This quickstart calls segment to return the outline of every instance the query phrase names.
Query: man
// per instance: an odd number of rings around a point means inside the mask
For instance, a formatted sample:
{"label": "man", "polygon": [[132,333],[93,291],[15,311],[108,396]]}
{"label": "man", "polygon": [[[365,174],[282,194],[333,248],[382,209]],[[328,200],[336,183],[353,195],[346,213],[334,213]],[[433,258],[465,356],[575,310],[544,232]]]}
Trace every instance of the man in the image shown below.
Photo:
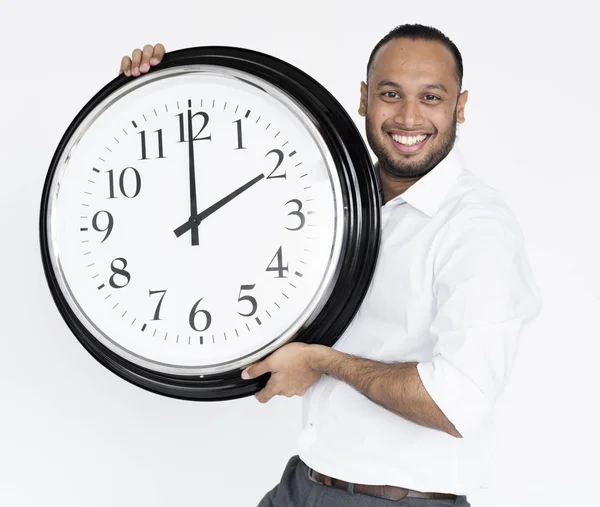
{"label": "man", "polygon": [[[497,193],[463,168],[454,148],[457,124],[464,122],[468,91],[462,91],[463,60],[455,44],[437,29],[420,25],[402,25],[393,30],[375,46],[368,63],[367,82],[361,83],[360,115],[365,117],[368,142],[377,157],[384,197],[381,251],[371,286],[353,322],[333,347],[289,343],[242,373],[245,379],[271,372],[270,382],[255,396],[262,403],[277,395],[305,395],[298,456],[291,458],[278,485],[265,496],[258,507],[331,506],[385,506],[392,500],[419,498],[422,504],[469,506],[465,495],[484,483],[490,440],[491,411],[508,380],[521,330],[539,312],[540,298],[527,261],[520,229],[514,217]],[[121,71],[137,77],[162,60],[164,46],[146,47],[122,59]]]}

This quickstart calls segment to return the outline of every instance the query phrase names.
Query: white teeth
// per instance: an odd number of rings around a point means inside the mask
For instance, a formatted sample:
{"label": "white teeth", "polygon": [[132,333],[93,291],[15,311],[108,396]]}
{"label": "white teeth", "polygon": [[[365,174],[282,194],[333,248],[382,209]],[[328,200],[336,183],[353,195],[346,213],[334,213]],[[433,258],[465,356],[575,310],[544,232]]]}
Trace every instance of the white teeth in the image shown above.
{"label": "white teeth", "polygon": [[392,137],[395,142],[400,143],[404,145],[411,146],[419,143],[426,139],[427,135],[411,136],[401,136],[393,134],[392,133]]}

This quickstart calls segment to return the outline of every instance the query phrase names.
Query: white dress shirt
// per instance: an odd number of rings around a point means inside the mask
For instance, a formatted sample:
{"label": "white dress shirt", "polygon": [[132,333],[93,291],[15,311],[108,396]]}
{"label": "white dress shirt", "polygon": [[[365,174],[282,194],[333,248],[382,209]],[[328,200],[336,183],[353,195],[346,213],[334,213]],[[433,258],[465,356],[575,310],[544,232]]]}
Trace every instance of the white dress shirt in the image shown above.
{"label": "white dress shirt", "polygon": [[490,458],[492,408],[506,385],[513,363],[521,329],[539,313],[541,299],[526,256],[522,234],[514,216],[497,192],[463,167],[455,148],[441,163],[402,194],[383,205],[381,248],[371,286],[357,314],[334,348],[349,354],[384,362],[418,362],[418,373],[428,393],[464,438],[459,438],[411,422],[374,403],[349,385],[325,375],[305,394],[303,402],[303,428],[299,441],[299,455],[308,466],[324,474],[353,483],[401,486],[419,491],[466,494],[485,484]]}

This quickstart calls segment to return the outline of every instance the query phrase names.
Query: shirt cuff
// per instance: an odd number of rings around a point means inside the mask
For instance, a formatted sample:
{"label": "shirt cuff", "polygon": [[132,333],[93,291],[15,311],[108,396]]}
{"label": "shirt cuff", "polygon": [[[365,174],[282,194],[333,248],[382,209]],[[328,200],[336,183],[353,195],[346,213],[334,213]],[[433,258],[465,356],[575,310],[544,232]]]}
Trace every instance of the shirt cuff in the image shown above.
{"label": "shirt cuff", "polygon": [[491,414],[492,404],[476,384],[442,356],[438,355],[430,361],[417,364],[417,370],[425,388],[435,403],[463,437],[467,437],[476,431],[481,424]]}

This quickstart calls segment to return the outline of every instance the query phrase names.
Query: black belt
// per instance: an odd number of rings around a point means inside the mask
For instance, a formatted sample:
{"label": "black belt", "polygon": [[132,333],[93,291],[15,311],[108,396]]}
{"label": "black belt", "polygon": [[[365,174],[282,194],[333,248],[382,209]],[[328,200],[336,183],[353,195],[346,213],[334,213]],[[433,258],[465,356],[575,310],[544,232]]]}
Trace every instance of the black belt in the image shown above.
{"label": "black belt", "polygon": [[435,499],[447,499],[456,500],[458,495],[432,492],[422,492],[400,487],[385,485],[368,485],[351,483],[327,476],[309,468],[308,473],[310,479],[319,484],[345,490],[351,493],[353,492],[391,500],[397,500],[408,497]]}

